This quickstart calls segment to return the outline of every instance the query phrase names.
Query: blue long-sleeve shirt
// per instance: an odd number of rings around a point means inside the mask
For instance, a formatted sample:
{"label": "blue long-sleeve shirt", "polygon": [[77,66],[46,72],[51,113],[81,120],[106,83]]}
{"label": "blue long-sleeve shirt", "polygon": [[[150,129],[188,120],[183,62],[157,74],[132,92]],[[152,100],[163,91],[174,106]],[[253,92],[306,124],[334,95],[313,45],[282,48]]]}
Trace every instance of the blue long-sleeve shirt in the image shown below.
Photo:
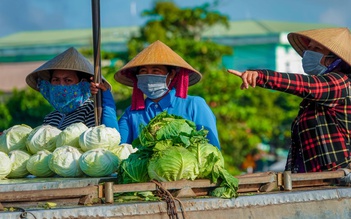
{"label": "blue long-sleeve shirt", "polygon": [[105,125],[106,127],[110,127],[115,128],[119,131],[118,122],[116,112],[116,107],[112,94],[110,90],[105,90],[107,91],[102,92],[102,105],[103,111],[102,109],[101,123]]}
{"label": "blue long-sleeve shirt", "polygon": [[170,114],[177,115],[194,122],[197,126],[198,129],[204,128],[208,130],[209,132],[207,136],[211,144],[219,148],[220,146],[216,124],[216,119],[212,111],[203,98],[196,96],[187,96],[186,99],[174,96],[176,92],[174,88],[163,98],[157,103],[148,98],[145,101],[145,110],[131,110],[130,105],[125,111],[121,118],[119,120],[119,131],[121,135],[121,143],[132,143],[132,141],[138,137],[140,130],[140,124],[147,125],[151,119],[161,112],[166,111]]}

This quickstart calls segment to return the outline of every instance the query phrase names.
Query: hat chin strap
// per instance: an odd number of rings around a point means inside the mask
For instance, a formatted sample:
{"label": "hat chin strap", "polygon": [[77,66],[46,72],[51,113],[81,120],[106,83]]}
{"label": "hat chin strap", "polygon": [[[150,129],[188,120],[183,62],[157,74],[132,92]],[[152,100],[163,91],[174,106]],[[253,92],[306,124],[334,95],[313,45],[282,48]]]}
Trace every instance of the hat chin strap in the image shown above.
{"label": "hat chin strap", "polygon": [[177,72],[177,76],[176,80],[172,81],[171,86],[172,87],[174,86],[173,83],[176,83],[176,96],[178,97],[185,98],[187,97],[189,82],[189,70],[182,68],[181,67],[178,73]]}

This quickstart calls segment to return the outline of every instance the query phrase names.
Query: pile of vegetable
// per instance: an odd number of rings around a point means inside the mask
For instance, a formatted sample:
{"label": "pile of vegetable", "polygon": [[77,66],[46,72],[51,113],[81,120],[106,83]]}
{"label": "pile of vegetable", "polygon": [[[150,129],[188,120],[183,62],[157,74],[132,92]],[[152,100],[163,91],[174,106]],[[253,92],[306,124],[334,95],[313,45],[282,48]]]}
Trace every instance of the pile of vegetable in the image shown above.
{"label": "pile of vegetable", "polygon": [[238,180],[226,171],[224,167],[224,160],[219,149],[208,142],[206,136],[208,131],[204,129],[198,130],[193,122],[175,115],[171,115],[166,112],[162,112],[151,120],[145,127],[141,127],[141,132],[138,138],[132,142],[132,146],[138,150],[134,153],[130,154],[128,158],[122,161],[118,170],[118,182],[122,184],[133,183],[147,182],[153,179],[163,182],[168,181],[174,181],[184,179],[190,180],[201,179],[209,179],[214,183],[220,183],[218,187],[210,194],[214,196],[225,198],[237,197]]}
{"label": "pile of vegetable", "polygon": [[162,112],[151,120],[147,125],[141,127],[140,136],[130,144],[120,144],[121,134],[115,129],[102,125],[89,128],[82,123],[74,123],[62,131],[49,125],[41,125],[33,129],[26,125],[16,125],[4,131],[0,138],[0,179],[7,178],[22,178],[32,175],[38,177],[96,177],[109,176],[116,172],[119,184],[148,182],[152,180],[156,180],[161,182],[182,180],[209,179],[220,186],[211,191],[210,195],[225,198],[237,197],[238,180],[226,171],[224,167],[224,160],[220,150],[208,142],[207,135],[208,131],[204,129],[197,130],[195,123],[181,117]]}
{"label": "pile of vegetable", "polygon": [[121,161],[126,158],[135,151],[130,144],[120,144],[120,133],[115,129],[102,125],[89,128],[84,123],[74,123],[62,131],[50,125],[42,125],[34,128],[34,129],[24,124],[14,126],[4,131],[0,138],[0,180],[6,178],[23,178],[32,175],[36,177],[99,177],[108,176],[116,172]]}

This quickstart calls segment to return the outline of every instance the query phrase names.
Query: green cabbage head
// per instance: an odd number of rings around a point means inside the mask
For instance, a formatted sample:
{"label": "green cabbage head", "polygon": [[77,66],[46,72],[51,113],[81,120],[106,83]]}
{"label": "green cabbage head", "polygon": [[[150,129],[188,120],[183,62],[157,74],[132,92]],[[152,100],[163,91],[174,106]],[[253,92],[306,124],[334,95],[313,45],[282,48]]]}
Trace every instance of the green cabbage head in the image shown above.
{"label": "green cabbage head", "polygon": [[10,174],[6,177],[11,178],[23,178],[30,174],[26,167],[27,162],[29,159],[31,155],[26,152],[19,150],[12,150],[14,151],[10,151],[9,154],[8,154],[12,164],[12,168]]}
{"label": "green cabbage head", "polygon": [[12,163],[9,157],[6,153],[0,151],[0,180],[5,178],[11,171],[12,167]]}
{"label": "green cabbage head", "polygon": [[199,167],[199,174],[197,178],[204,178],[211,179],[212,183],[216,183],[218,178],[219,178],[220,174],[219,170],[224,169],[224,159],[221,152],[218,148],[207,142],[198,142],[200,143],[195,143],[188,148],[189,151],[193,153],[197,160]]}
{"label": "green cabbage head", "polygon": [[92,149],[99,148],[103,148],[108,150],[112,147],[119,145],[121,139],[120,134],[115,128],[107,127],[104,125],[101,125],[97,126],[91,127],[81,134],[79,138],[79,144],[82,150],[85,152]]}
{"label": "green cabbage head", "polygon": [[118,156],[113,153],[112,152],[102,148],[96,148],[98,149],[94,149],[84,152],[82,155],[79,160],[79,165],[82,171],[87,175],[93,177],[97,177],[108,176],[117,171],[120,162]]}
{"label": "green cabbage head", "polygon": [[1,135],[0,136],[0,151],[5,152],[3,153],[8,153],[13,150],[20,150],[27,151],[25,142],[29,134],[32,130],[33,129],[29,126],[24,124],[19,124],[21,125],[15,125],[8,129],[4,130],[3,134]]}
{"label": "green cabbage head", "polygon": [[26,146],[28,150],[31,154],[33,154],[37,153],[37,152],[45,149],[51,152],[55,150],[56,146],[56,138],[61,132],[61,130],[53,126],[49,125],[42,125],[33,129],[29,134],[26,140]]}
{"label": "green cabbage head", "polygon": [[72,146],[78,148],[80,148],[79,143],[79,137],[82,133],[88,129],[88,128],[84,123],[80,122],[78,123],[74,123],[66,127],[57,137],[56,143],[56,147],[60,147],[66,145]]}
{"label": "green cabbage head", "polygon": [[154,154],[149,162],[148,169],[148,173],[151,179],[155,179],[162,182],[169,181],[175,181],[183,179],[194,180],[198,176],[199,172],[197,161],[194,155],[186,149],[182,147],[173,146]]}
{"label": "green cabbage head", "polygon": [[137,150],[135,153],[131,153],[127,159],[121,161],[121,163],[118,170],[118,183],[120,184],[139,183],[146,182],[150,181],[150,176],[149,178],[147,167],[148,167],[148,163],[150,159],[148,154],[142,151]]}
{"label": "green cabbage head", "polygon": [[79,159],[81,155],[81,153],[77,148],[70,146],[62,146],[58,148],[57,148],[52,152],[52,156],[49,164],[49,168],[58,175],[64,177],[79,177],[85,175],[82,171],[79,166]]}
{"label": "green cabbage head", "polygon": [[36,154],[31,156],[27,162],[27,164],[26,166],[29,173],[37,177],[49,177],[55,175],[55,171],[54,173],[49,167],[49,163],[51,159],[52,153],[46,150],[41,150],[43,151],[38,151]]}

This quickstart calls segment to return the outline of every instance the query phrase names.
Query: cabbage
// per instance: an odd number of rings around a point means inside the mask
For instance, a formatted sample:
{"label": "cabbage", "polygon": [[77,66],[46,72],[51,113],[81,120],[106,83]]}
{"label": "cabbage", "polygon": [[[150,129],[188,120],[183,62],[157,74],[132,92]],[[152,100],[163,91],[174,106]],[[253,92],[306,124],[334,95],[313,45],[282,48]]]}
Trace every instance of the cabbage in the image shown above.
{"label": "cabbage", "polygon": [[80,148],[79,143],[79,137],[82,133],[88,129],[88,128],[84,123],[80,122],[78,123],[74,123],[66,127],[57,137],[56,143],[56,147],[60,147],[66,145],[72,146],[78,148]]}
{"label": "cabbage", "polygon": [[111,153],[112,152],[119,157],[120,160],[124,160],[128,158],[130,154],[135,152],[139,149],[133,148],[131,144],[124,143],[117,146],[110,148]]}
{"label": "cabbage", "polygon": [[37,153],[37,152],[45,149],[51,152],[55,150],[56,146],[56,138],[61,132],[61,130],[53,126],[49,125],[42,125],[33,129],[29,134],[26,140],[26,146],[28,150],[31,154],[33,154]]}
{"label": "cabbage", "polygon": [[115,128],[107,127],[104,125],[101,125],[97,126],[91,127],[81,134],[79,138],[79,144],[82,150],[85,152],[92,149],[99,148],[103,148],[108,150],[112,147],[119,145],[121,139],[120,134]]}
{"label": "cabbage", "polygon": [[58,148],[57,148],[53,151],[51,159],[49,163],[49,168],[54,172],[60,176],[65,177],[77,177],[82,176],[84,175],[82,171],[79,166],[79,159],[81,155],[80,151],[78,149],[71,146],[62,146]]}
{"label": "cabbage", "polygon": [[11,178],[22,178],[27,176],[28,174],[29,176],[29,172],[26,167],[27,162],[29,159],[31,155],[26,152],[19,150],[13,150],[8,154],[12,164],[12,168],[10,174],[6,177]]}
{"label": "cabbage", "polygon": [[8,155],[3,152],[0,151],[0,180],[4,178],[10,173],[12,168],[12,164],[10,159]]}
{"label": "cabbage", "polygon": [[119,158],[114,154],[112,152],[102,148],[96,148],[98,149],[93,149],[83,153],[79,160],[79,165],[82,171],[87,175],[93,177],[99,177],[111,175],[113,173],[117,171],[119,164]]}
{"label": "cabbage", "polygon": [[165,150],[160,151],[159,153],[155,153],[149,162],[148,169],[148,173],[151,179],[155,179],[162,182],[169,181],[174,181],[184,179],[195,180],[199,172],[197,161],[194,155],[186,149],[182,147],[178,147],[174,146],[175,147],[169,147]]}
{"label": "cabbage", "polygon": [[8,129],[4,130],[3,134],[1,135],[0,136],[0,151],[7,153],[8,153],[13,150],[20,150],[27,151],[25,143],[27,137],[32,130],[30,126],[23,124],[20,125],[15,125]]}
{"label": "cabbage", "polygon": [[49,177],[55,175],[55,174],[49,167],[49,163],[51,159],[52,153],[46,150],[41,150],[43,151],[38,151],[36,154],[31,156],[27,162],[26,166],[29,173],[35,176],[40,177]]}
{"label": "cabbage", "polygon": [[[190,146],[190,138],[194,135],[198,135],[196,130],[196,126],[194,122],[185,119],[179,116],[168,114],[165,110],[151,120],[144,128],[143,126],[138,138],[140,145],[136,145],[137,148],[141,146],[146,147],[154,147],[157,142],[169,139],[172,139],[173,143],[181,145],[185,147]],[[201,134],[203,132],[198,132]]]}
{"label": "cabbage", "polygon": [[206,142],[200,142],[195,144],[194,144],[189,147],[188,150],[194,154],[197,159],[197,160],[199,167],[199,173],[198,178],[206,178],[211,179],[211,182],[216,183],[219,176],[220,175],[219,170],[224,168],[224,159],[221,152],[220,152],[218,148]]}
{"label": "cabbage", "polygon": [[147,182],[150,181],[150,177],[149,177],[147,168],[148,166],[149,158],[148,154],[142,151],[137,151],[134,153],[130,154],[128,158],[122,161],[119,167],[118,172],[118,183],[122,184],[135,183]]}

